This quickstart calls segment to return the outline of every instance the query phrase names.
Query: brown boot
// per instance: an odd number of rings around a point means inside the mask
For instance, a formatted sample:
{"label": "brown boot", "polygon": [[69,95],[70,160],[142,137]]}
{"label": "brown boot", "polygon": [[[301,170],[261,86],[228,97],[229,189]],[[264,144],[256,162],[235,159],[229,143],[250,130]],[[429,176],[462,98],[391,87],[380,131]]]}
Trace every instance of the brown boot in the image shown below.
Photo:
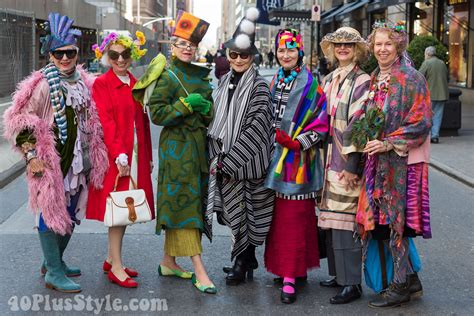
{"label": "brown boot", "polygon": [[409,289],[408,282],[403,283],[399,284],[392,282],[390,285],[388,290],[384,292],[379,298],[369,303],[369,307],[376,308],[380,308],[401,306],[402,303],[410,302],[410,293]]}
{"label": "brown boot", "polygon": [[420,297],[423,295],[423,288],[420,280],[416,272],[414,274],[410,274],[407,276],[407,280],[409,285],[409,290],[411,298],[415,298]]}

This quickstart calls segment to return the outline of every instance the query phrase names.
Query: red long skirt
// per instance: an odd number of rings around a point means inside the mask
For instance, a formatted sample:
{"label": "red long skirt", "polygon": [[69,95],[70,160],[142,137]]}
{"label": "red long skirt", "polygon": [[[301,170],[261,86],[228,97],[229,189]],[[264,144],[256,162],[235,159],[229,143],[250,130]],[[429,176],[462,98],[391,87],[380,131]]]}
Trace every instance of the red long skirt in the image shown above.
{"label": "red long skirt", "polygon": [[282,277],[302,277],[307,275],[307,270],[312,268],[319,267],[319,258],[317,224],[317,218],[315,212],[315,202],[313,199],[301,200],[287,200],[276,197],[272,223],[266,241],[265,253],[264,258],[267,271]]}

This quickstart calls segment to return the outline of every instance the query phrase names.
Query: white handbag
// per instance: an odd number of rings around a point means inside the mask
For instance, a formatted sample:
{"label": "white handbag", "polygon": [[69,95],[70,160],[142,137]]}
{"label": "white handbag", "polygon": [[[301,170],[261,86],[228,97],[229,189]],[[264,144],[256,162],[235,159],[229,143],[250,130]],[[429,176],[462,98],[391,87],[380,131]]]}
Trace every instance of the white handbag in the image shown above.
{"label": "white handbag", "polygon": [[137,223],[141,223],[151,221],[152,217],[151,210],[147,201],[145,191],[142,189],[138,189],[134,180],[130,177],[132,183],[134,188],[133,190],[121,191],[116,191],[119,178],[119,176],[117,175],[113,192],[109,192],[109,196],[106,201],[106,209],[104,217],[104,225],[110,227],[131,225]]}

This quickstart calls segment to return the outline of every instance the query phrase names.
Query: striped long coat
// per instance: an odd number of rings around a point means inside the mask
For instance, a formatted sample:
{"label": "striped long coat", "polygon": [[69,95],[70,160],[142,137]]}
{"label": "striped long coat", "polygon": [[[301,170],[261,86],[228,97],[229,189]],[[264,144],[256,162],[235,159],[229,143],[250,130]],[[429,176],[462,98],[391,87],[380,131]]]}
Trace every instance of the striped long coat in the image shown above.
{"label": "striped long coat", "polygon": [[[248,245],[257,246],[263,244],[271,224],[274,198],[274,192],[264,187],[264,182],[271,158],[274,144],[274,132],[272,108],[269,87],[263,77],[257,76],[251,92],[247,111],[243,119],[243,124],[236,141],[233,146],[225,156],[222,161],[225,173],[231,176],[216,182],[216,178],[211,175],[209,185],[210,189],[209,200],[216,201],[210,210],[209,206],[205,217],[209,236],[212,230],[212,220],[214,212],[220,212],[221,219],[232,230],[233,244],[231,256],[231,261],[246,249]],[[215,158],[221,154],[222,143],[218,140],[209,137],[209,152],[211,164],[211,174]]]}

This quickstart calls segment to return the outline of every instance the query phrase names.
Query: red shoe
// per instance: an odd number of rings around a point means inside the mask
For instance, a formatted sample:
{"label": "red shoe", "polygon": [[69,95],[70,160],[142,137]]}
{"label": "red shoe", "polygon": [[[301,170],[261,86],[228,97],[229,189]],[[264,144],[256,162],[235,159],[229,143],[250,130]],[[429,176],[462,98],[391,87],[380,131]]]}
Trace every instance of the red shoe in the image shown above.
{"label": "red shoe", "polygon": [[138,285],[138,283],[131,278],[129,277],[122,281],[119,280],[112,272],[113,271],[109,271],[108,274],[108,278],[112,283],[116,283],[118,285],[122,287],[129,288],[136,288]]}
{"label": "red shoe", "polygon": [[[136,277],[138,276],[138,272],[135,270],[134,269],[125,267],[124,269],[127,274],[131,277]],[[103,270],[105,274],[109,273],[112,267],[112,265],[105,260],[103,264]]]}

